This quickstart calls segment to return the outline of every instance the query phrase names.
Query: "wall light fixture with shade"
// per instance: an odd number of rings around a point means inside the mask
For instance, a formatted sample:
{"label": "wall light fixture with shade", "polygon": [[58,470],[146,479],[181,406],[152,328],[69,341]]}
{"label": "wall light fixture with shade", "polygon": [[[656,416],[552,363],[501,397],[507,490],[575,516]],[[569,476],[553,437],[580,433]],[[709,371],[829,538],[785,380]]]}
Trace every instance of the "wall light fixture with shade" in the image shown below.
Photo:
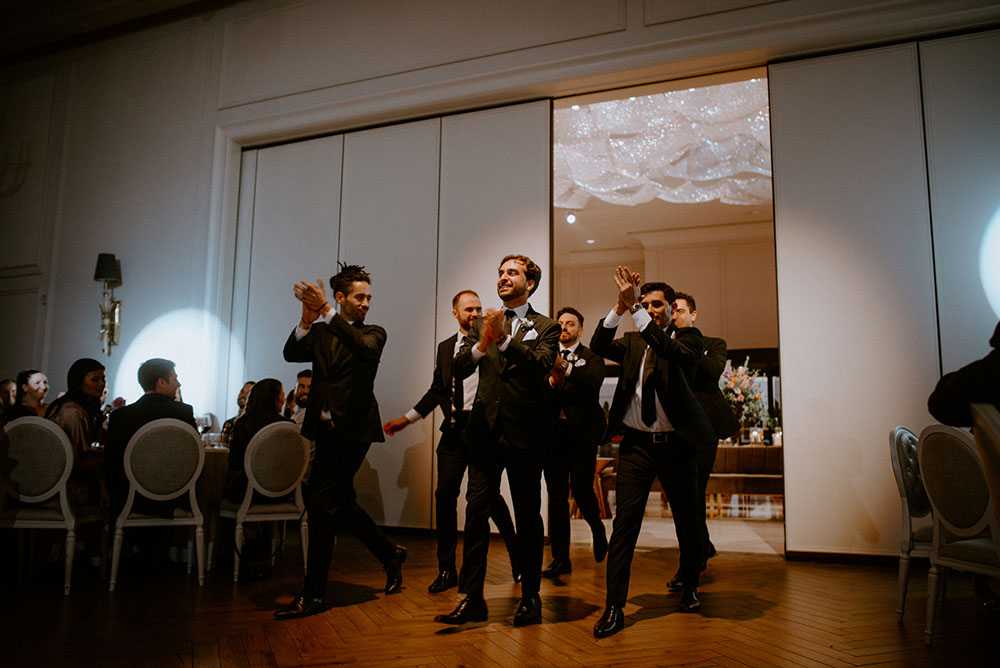
{"label": "wall light fixture with shade", "polygon": [[111,347],[119,344],[119,339],[121,312],[121,302],[114,299],[113,289],[122,285],[120,260],[116,259],[113,253],[99,253],[94,276],[94,280],[103,282],[103,298],[100,306],[101,314],[101,325],[99,339],[102,343],[102,349],[106,354],[111,355]]}

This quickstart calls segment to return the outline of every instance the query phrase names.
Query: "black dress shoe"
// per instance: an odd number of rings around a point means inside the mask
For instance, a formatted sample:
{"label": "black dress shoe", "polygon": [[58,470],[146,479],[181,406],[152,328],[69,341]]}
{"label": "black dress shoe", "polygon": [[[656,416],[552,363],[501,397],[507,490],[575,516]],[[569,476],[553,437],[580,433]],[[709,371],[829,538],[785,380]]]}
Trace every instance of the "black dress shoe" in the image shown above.
{"label": "black dress shoe", "polygon": [[325,608],[325,603],[323,599],[300,593],[289,605],[276,611],[273,616],[277,620],[285,620],[306,617],[322,612]]}
{"label": "black dress shoe", "polygon": [[402,576],[401,567],[406,558],[407,554],[406,548],[396,545],[394,556],[390,562],[384,565],[386,576],[386,583],[384,591],[387,594],[394,594],[400,592],[402,587]]}
{"label": "black dress shoe", "polygon": [[601,617],[595,625],[593,631],[595,637],[600,638],[610,637],[624,628],[625,622],[625,617],[621,606],[613,605],[608,605]]}
{"label": "black dress shoe", "polygon": [[717,550],[714,545],[710,542],[707,550],[706,555],[701,565],[701,571],[706,570],[708,560],[712,558],[717,555]]}
{"label": "black dress shoe", "polygon": [[447,624],[460,625],[470,621],[478,622],[485,621],[488,617],[488,610],[484,600],[480,598],[473,599],[467,595],[451,613],[436,616],[435,621]]}
{"label": "black dress shoe", "polygon": [[697,590],[694,588],[685,588],[682,593],[680,601],[680,608],[682,612],[692,612],[700,608],[701,603],[697,596]]}
{"label": "black dress shoe", "polygon": [[608,542],[604,525],[601,523],[599,527],[592,528],[593,538],[593,551],[596,563],[601,563],[605,558],[608,552]]}
{"label": "black dress shoe", "polygon": [[440,593],[457,586],[458,582],[458,577],[453,567],[442,569],[439,573],[437,577],[434,581],[428,588],[429,593]]}
{"label": "black dress shoe", "polygon": [[553,559],[547,567],[541,571],[541,577],[554,578],[564,574],[568,574],[572,572],[571,562],[569,560]]}
{"label": "black dress shoe", "polygon": [[542,620],[541,609],[541,602],[538,593],[522,597],[513,619],[513,626],[520,627],[536,624],[540,624]]}
{"label": "black dress shoe", "polygon": [[668,581],[667,586],[668,590],[673,591],[681,591],[684,587],[681,569],[678,569],[672,579]]}

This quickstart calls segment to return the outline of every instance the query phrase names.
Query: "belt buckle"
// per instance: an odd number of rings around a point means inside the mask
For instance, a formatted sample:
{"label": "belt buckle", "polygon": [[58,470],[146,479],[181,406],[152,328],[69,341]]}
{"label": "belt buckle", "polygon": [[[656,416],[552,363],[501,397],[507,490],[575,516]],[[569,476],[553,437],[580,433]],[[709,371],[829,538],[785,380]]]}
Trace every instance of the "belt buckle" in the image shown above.
{"label": "belt buckle", "polygon": [[652,435],[652,443],[667,443],[667,432],[654,432],[650,435]]}

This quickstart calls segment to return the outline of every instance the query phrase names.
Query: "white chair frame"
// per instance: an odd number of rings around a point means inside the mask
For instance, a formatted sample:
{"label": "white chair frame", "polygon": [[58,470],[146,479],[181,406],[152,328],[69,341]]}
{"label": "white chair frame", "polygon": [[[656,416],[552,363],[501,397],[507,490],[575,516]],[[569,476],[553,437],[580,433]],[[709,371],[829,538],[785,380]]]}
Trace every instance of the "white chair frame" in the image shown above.
{"label": "white chair frame", "polygon": [[[231,503],[224,500],[219,516],[235,520],[233,583],[238,582],[240,565],[240,555],[244,542],[244,524],[250,522],[284,521],[301,519],[300,531],[304,569],[307,565],[308,543],[308,523],[305,511],[301,485],[309,463],[309,442],[299,434],[300,427],[296,423],[276,422],[262,428],[249,442],[244,457],[244,470],[248,480],[246,492],[239,506],[233,510]],[[271,490],[264,488],[258,479],[252,463],[254,455],[259,448],[265,447],[270,439],[287,431],[286,436],[295,435],[300,439],[303,449],[303,456],[301,469],[293,482],[283,489]],[[249,512],[256,507],[252,502],[254,491],[270,498],[279,498],[294,492],[295,512]]]}
{"label": "white chair frame", "polygon": [[[172,526],[194,526],[198,584],[202,586],[204,582],[204,518],[197,502],[195,487],[204,465],[205,454],[201,439],[197,431],[187,423],[173,418],[160,418],[144,425],[131,437],[124,454],[124,470],[130,484],[127,500],[115,523],[109,592],[115,591],[120,554],[125,527]],[[138,482],[132,469],[132,455],[138,443],[150,433],[164,428],[181,429],[190,440],[197,453],[197,463],[187,482],[172,492],[157,494],[145,488]],[[191,510],[191,517],[158,518],[154,517],[130,517],[137,492],[152,500],[167,501],[188,494]],[[190,573],[190,557],[188,569]]]}
{"label": "white chair frame", "polygon": [[[91,512],[77,516],[67,500],[66,486],[74,465],[74,456],[71,444],[65,432],[52,421],[36,416],[26,416],[12,421],[4,426],[4,440],[10,432],[25,429],[36,429],[44,431],[59,441],[65,457],[63,470],[56,482],[50,488],[33,495],[26,495],[19,492],[6,474],[0,476],[4,496],[9,495],[20,503],[41,504],[58,495],[58,507],[50,506],[32,509],[29,517],[18,517],[18,508],[6,508],[0,501],[0,528],[29,529],[62,529],[66,530],[64,570],[64,595],[70,594],[76,542],[76,529],[78,525],[104,521],[104,515],[96,508]],[[106,526],[102,538],[102,549],[106,551]]]}
{"label": "white chair frame", "polygon": [[[932,643],[935,618],[943,581],[941,574],[942,567],[1000,578],[1000,566],[994,566],[976,561],[969,561],[942,554],[942,550],[952,542],[974,539],[986,532],[996,554],[996,561],[1000,563],[1000,528],[988,492],[982,500],[982,508],[969,508],[978,514],[978,519],[965,526],[958,526],[945,517],[941,510],[940,499],[935,490],[937,479],[931,465],[926,462],[927,439],[936,434],[945,434],[955,439],[979,465],[979,473],[985,488],[986,482],[981,463],[972,435],[967,431],[943,425],[931,425],[921,432],[918,448],[918,455],[921,472],[931,505],[934,524],[933,542],[930,557],[931,566],[928,577],[927,612],[925,639],[927,646]],[[968,496],[970,491],[961,485],[956,485],[948,488],[947,493]]]}
{"label": "white chair frame", "polygon": [[[916,537],[913,526],[913,520],[925,517],[930,514],[930,504],[923,513],[912,507],[908,493],[902,465],[899,459],[899,452],[903,439],[912,438],[914,442],[918,441],[918,436],[904,426],[898,426],[891,429],[889,435],[890,457],[900,499],[902,513],[898,583],[898,597],[897,616],[899,621],[903,620],[907,594],[911,557],[929,558],[932,546],[932,535],[927,536],[928,540],[921,540]],[[926,529],[931,527],[925,527],[921,534],[926,533]]]}

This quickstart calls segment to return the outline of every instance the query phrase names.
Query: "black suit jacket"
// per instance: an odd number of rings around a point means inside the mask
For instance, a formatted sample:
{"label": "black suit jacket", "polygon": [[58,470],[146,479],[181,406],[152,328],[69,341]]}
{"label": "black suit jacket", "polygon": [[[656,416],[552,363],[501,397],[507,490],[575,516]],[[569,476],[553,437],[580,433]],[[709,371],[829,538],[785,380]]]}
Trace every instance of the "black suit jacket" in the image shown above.
{"label": "black suit jacket", "polygon": [[444,417],[440,430],[447,431],[451,426],[451,416],[453,411],[454,377],[452,373],[453,362],[455,355],[455,346],[459,335],[455,334],[438,343],[436,361],[431,386],[413,408],[425,419],[436,407],[441,407]]}
{"label": "black suit jacket", "polygon": [[605,328],[602,320],[597,327],[591,341],[591,347],[597,354],[617,362],[622,366],[609,417],[609,435],[617,433],[623,428],[622,420],[634,395],[640,375],[644,352],[648,345],[658,357],[653,371],[656,396],[672,426],[680,436],[696,445],[710,444],[716,440],[714,432],[692,390],[690,381],[697,363],[703,355],[704,346],[701,332],[694,327],[677,329],[675,339],[653,322],[641,332],[628,332],[623,338],[614,339],[615,329]]}
{"label": "black suit jacket", "polygon": [[719,387],[718,381],[725,367],[728,351],[726,342],[723,338],[703,337],[706,352],[696,365],[692,388],[706,415],[718,439],[722,440],[733,436],[740,427],[739,421]]}
{"label": "black suit jacket", "polygon": [[565,414],[574,443],[591,447],[598,444],[606,429],[606,420],[599,398],[600,389],[605,376],[605,360],[581,343],[573,353],[579,358],[572,363],[572,371],[551,392],[553,417],[558,418],[561,412]]}
{"label": "black suit jacket", "polygon": [[380,359],[387,337],[385,330],[377,325],[351,325],[337,312],[328,324],[321,321],[314,323],[302,340],[296,340],[294,329],[286,342],[283,351],[284,359],[289,362],[311,362],[313,370],[307,409],[301,432],[306,438],[314,439],[319,425],[322,411],[330,411],[334,428],[347,439],[359,442],[384,442],[378,406],[374,393],[374,382]]}
{"label": "black suit jacket", "polygon": [[142,426],[157,419],[166,418],[176,418],[196,428],[192,406],[157,393],[146,393],[135,402],[114,411],[110,415],[106,438],[104,464],[106,480],[113,500],[123,500],[128,490],[128,483],[124,471],[124,454],[129,441]]}
{"label": "black suit jacket", "polygon": [[[522,449],[542,448],[551,435],[551,420],[548,404],[548,375],[557,354],[560,330],[559,324],[529,308],[525,319],[533,324],[526,326],[523,322],[513,336],[505,352],[501,352],[496,345],[490,345],[479,364],[479,382],[477,395],[467,430],[473,438],[490,433],[499,420],[506,440],[514,447]],[[464,339],[460,350],[453,363],[454,374],[461,378],[468,377],[478,364],[472,357],[472,348],[478,343],[484,320],[477,319]]]}
{"label": "black suit jacket", "polygon": [[940,422],[955,426],[972,426],[971,403],[990,403],[1000,408],[1000,385],[996,382],[1000,374],[1000,324],[999,322],[989,343],[994,349],[985,357],[943,376],[928,399],[928,409],[932,416]]}

